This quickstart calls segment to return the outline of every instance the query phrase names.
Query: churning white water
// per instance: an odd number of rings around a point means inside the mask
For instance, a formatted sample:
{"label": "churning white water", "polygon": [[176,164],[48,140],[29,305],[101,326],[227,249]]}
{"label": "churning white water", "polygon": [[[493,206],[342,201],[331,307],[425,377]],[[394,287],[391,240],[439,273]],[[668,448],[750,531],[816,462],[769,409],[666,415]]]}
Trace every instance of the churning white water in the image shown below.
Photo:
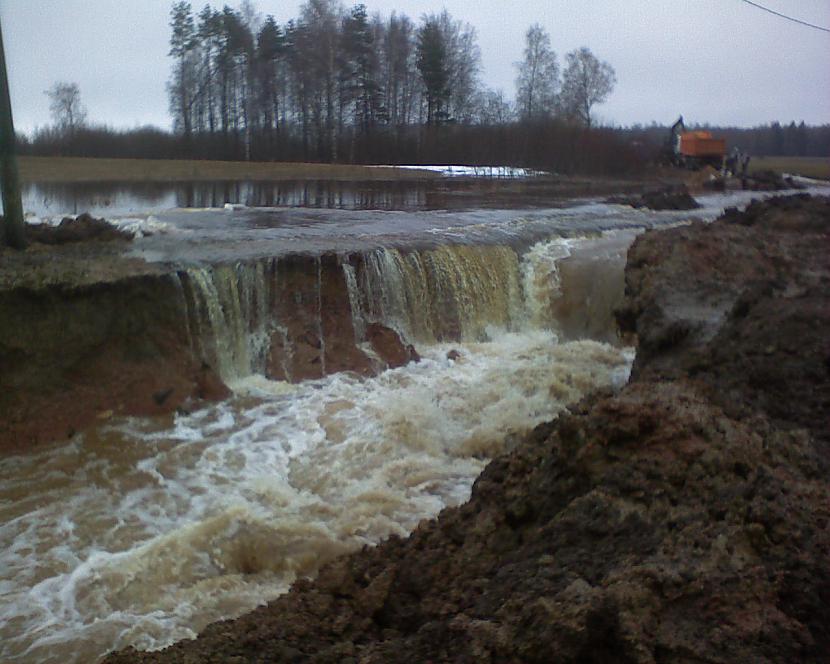
{"label": "churning white water", "polygon": [[[209,622],[239,614],[281,594],[298,577],[311,575],[330,558],[393,534],[405,535],[421,520],[464,501],[487,459],[595,387],[624,383],[633,357],[630,351],[594,341],[564,341],[557,335],[554,301],[578,282],[595,280],[595,259],[614,268],[608,286],[619,289],[625,247],[632,237],[604,237],[616,249],[587,257],[566,285],[559,278],[558,263],[578,252],[580,243],[599,246],[603,240],[545,240],[522,255],[507,247],[437,247],[425,252],[374,251],[360,275],[343,263],[355,333],[367,320],[381,318],[417,342],[422,361],[366,379],[346,372],[297,384],[269,381],[256,373],[260,326],[268,323],[266,263],[188,269],[188,283],[193,292],[195,345],[210,343],[221,374],[232,383],[233,397],[219,404],[165,418],[103,421],[68,444],[0,461],[0,660],[32,662],[89,662],[127,644],[151,650],[194,635]],[[436,343],[429,321],[441,316],[441,301],[455,310],[463,342]]]}
{"label": "churning white water", "polygon": [[[239,614],[285,591],[296,577],[311,574],[330,558],[393,533],[406,534],[421,520],[466,499],[487,458],[502,450],[505,442],[547,419],[592,387],[624,382],[631,357],[617,348],[589,341],[558,344],[550,331],[498,335],[491,342],[426,348],[423,361],[364,380],[344,373],[297,385],[270,382],[256,376],[238,381],[233,399],[168,421],[128,420],[106,424],[65,446],[4,460],[0,488],[0,537],[4,545],[0,560],[0,641],[3,661],[87,662],[126,644],[152,649],[193,635],[210,621]],[[450,348],[461,352],[456,362],[445,357]]]}

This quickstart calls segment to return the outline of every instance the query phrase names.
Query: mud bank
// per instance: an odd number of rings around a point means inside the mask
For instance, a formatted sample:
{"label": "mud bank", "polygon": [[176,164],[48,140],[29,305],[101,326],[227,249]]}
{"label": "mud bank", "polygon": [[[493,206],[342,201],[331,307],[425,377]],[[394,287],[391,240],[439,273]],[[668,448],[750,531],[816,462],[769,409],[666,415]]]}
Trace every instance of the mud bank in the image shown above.
{"label": "mud bank", "polygon": [[[399,366],[418,356],[394,331],[372,319],[356,330],[351,311],[344,263],[351,261],[353,271],[363,274],[362,256],[291,256],[248,264],[221,265],[183,270],[126,262],[114,254],[108,264],[104,248],[88,266],[72,246],[62,252],[28,256],[33,269],[17,284],[0,289],[0,450],[15,450],[69,438],[89,425],[118,415],[151,416],[189,407],[197,400],[217,400],[228,396],[227,382],[255,368],[271,379],[295,382],[344,370],[370,376],[385,368]],[[457,329],[448,318],[447,339]]]}
{"label": "mud bank", "polygon": [[828,480],[827,422],[830,411],[828,325],[830,282],[830,199],[800,197],[751,206],[745,214],[730,214],[711,225],[699,224],[643,235],[631,249],[627,271],[627,304],[619,315],[624,328],[639,335],[640,349],[632,381],[619,393],[594,395],[555,422],[540,426],[511,452],[491,462],[475,484],[470,501],[420,525],[408,539],[394,538],[326,566],[315,581],[297,582],[289,594],[239,619],[210,625],[199,638],[156,653],[123,652],[109,657],[108,662],[275,661],[360,662],[489,661],[677,663],[684,662],[822,662],[830,651],[830,491]]}

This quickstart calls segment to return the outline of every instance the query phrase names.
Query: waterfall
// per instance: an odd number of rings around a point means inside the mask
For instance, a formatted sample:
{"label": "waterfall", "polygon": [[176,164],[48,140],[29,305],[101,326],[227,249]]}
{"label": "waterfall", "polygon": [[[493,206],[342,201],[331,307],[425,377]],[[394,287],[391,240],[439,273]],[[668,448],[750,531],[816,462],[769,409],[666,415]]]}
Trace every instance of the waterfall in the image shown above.
{"label": "waterfall", "polygon": [[426,343],[453,339],[474,341],[485,339],[490,326],[516,330],[523,322],[522,286],[520,279],[520,258],[514,249],[504,246],[477,246],[453,245],[418,251],[404,251],[396,249],[379,249],[369,254],[357,269],[349,265],[346,270],[357,275],[346,277],[356,284],[355,298],[360,316],[389,325],[413,342]]}
{"label": "waterfall", "polygon": [[220,375],[227,381],[263,371],[274,323],[270,303],[266,261],[187,269],[182,276],[187,301],[193,304],[188,309],[189,327],[198,341],[195,345],[203,361],[216,367]]}
{"label": "waterfall", "polygon": [[[403,342],[421,345],[445,341],[486,341],[495,330],[512,332],[533,329],[566,330],[574,337],[579,337],[579,326],[587,323],[571,321],[573,304],[562,290],[569,287],[588,293],[585,298],[596,297],[596,291],[606,289],[605,283],[595,282],[597,262],[584,261],[578,271],[569,271],[570,287],[563,283],[559,264],[570,257],[573,241],[559,238],[539,243],[524,252],[502,245],[447,245],[415,250],[384,248],[342,255],[296,256],[188,269],[181,274],[191,337],[201,360],[215,367],[226,382],[256,373],[292,380],[324,375],[344,365],[337,353],[372,353],[365,344],[368,325],[376,322],[397,332]],[[597,300],[606,310],[602,325],[611,326],[612,297]]]}
{"label": "waterfall", "polygon": [[557,328],[554,311],[554,304],[563,294],[558,262],[570,256],[569,244],[567,240],[553,240],[535,244],[522,258],[522,284],[525,297],[525,311],[529,325],[538,328]]}
{"label": "waterfall", "polygon": [[325,335],[323,327],[323,318],[322,291],[323,287],[322,264],[322,259],[318,256],[316,259],[316,274],[317,278],[316,291],[317,299],[316,303],[317,307],[317,329],[320,347],[320,355],[321,371],[323,375],[326,375],[326,344]]}

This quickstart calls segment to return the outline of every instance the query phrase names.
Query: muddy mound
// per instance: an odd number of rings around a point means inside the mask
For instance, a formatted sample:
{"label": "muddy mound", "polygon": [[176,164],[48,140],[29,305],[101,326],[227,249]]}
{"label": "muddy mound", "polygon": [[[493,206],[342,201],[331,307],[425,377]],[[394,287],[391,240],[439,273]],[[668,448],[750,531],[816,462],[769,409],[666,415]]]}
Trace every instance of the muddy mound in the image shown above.
{"label": "muddy mound", "polygon": [[751,204],[744,213],[731,209],[715,224],[697,223],[656,233],[648,232],[630,248],[626,274],[627,306],[617,314],[622,331],[638,334],[639,346],[633,372],[636,377],[665,378],[688,375],[708,387],[709,396],[732,413],[758,409],[780,420],[811,428],[819,441],[830,441],[830,387],[829,378],[830,336],[821,332],[830,326],[830,260],[830,198],[800,195]]}
{"label": "muddy mound", "polygon": [[788,189],[805,189],[804,185],[798,182],[789,176],[786,176],[771,170],[756,171],[744,179],[744,188],[756,191],[778,191]]}
{"label": "muddy mound", "polygon": [[677,210],[692,210],[700,207],[696,200],[692,197],[685,185],[677,185],[655,190],[648,191],[638,196],[614,196],[605,201],[610,204],[628,205],[636,209],[646,208],[654,211]]}
{"label": "muddy mound", "polygon": [[742,212],[734,208],[727,208],[723,217],[726,221],[746,226],[760,227],[769,230],[779,230],[825,234],[830,224],[830,199],[823,197],[811,197],[808,193],[789,196],[777,196],[764,202],[754,201]]}
{"label": "muddy mound", "polygon": [[822,662],[830,651],[830,490],[826,434],[830,350],[822,311],[830,311],[827,254],[830,224],[822,226],[826,198],[776,202],[708,225],[700,224],[642,236],[630,252],[627,274],[628,305],[619,318],[641,338],[634,379],[620,393],[595,395],[553,423],[540,426],[512,452],[491,462],[476,483],[470,502],[421,525],[408,539],[395,538],[329,564],[315,581],[298,581],[289,594],[239,619],[210,625],[199,638],[153,654],[129,650],[111,656],[107,662],[307,662],[616,662],[641,664],[704,662]]}
{"label": "muddy mound", "polygon": [[66,217],[56,226],[46,224],[26,225],[26,237],[28,242],[50,245],[59,245],[73,243],[93,241],[128,241],[133,239],[133,233],[119,229],[103,219],[96,219],[87,213],[83,213],[76,218]]}

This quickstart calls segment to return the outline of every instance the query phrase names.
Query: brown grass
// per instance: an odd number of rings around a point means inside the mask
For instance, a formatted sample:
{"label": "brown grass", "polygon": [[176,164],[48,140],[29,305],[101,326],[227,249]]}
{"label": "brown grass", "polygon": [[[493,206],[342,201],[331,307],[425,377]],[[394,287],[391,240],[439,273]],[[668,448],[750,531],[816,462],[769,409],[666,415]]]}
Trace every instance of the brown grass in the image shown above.
{"label": "brown grass", "polygon": [[750,163],[750,172],[766,170],[819,179],[830,180],[830,158],[808,157],[753,157]]}
{"label": "brown grass", "polygon": [[302,163],[269,163],[181,160],[102,159],[62,157],[19,157],[20,174],[22,182],[84,182],[107,181],[138,181],[153,182],[243,180],[267,181],[305,179],[344,180],[408,180],[441,177],[433,172],[398,168]]}

